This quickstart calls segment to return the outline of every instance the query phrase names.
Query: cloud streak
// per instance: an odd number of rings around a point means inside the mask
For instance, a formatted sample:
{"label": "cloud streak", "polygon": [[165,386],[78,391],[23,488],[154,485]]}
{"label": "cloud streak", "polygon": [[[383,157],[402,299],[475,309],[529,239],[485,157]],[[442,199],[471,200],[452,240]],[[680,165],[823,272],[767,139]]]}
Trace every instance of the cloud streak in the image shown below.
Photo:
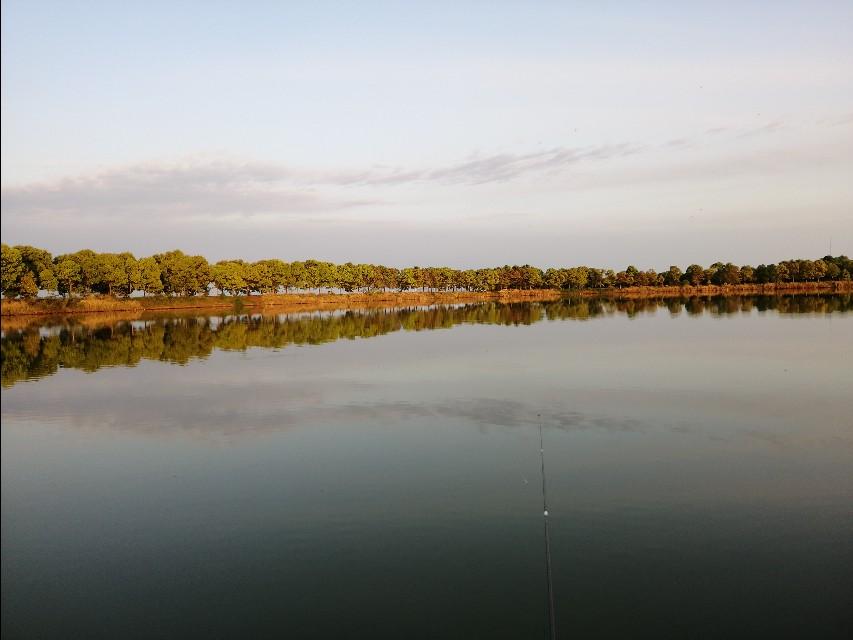
{"label": "cloud streak", "polygon": [[85,176],[64,179],[50,183],[40,183],[2,189],[3,211],[15,215],[64,215],[110,217],[133,215],[176,218],[268,214],[308,213],[342,209],[374,203],[368,200],[331,198],[303,186],[294,186],[294,174],[285,167],[262,163],[206,162],[187,162],[181,163],[145,163]]}
{"label": "cloud streak", "polygon": [[[281,163],[244,161],[206,156],[192,156],[178,162],[146,162],[55,181],[6,186],[2,190],[3,215],[16,220],[70,221],[127,219],[210,220],[255,217],[262,219],[327,219],[329,215],[368,206],[383,206],[397,199],[395,189],[428,185],[444,187],[474,187],[503,184],[525,177],[562,175],[572,168],[615,161],[644,152],[664,151],[674,153],[696,148],[704,140],[719,139],[722,133],[732,142],[776,134],[789,128],[787,122],[771,121],[757,126],[712,128],[697,136],[673,138],[659,145],[626,142],[582,147],[559,146],[524,152],[506,152],[472,156],[460,162],[418,168],[376,166],[363,170],[296,167]],[[565,183],[575,189],[603,184],[646,182],[664,172],[667,179],[696,179],[696,174],[709,175],[708,160],[744,171],[744,164],[709,157],[705,163],[693,157],[686,165],[683,159],[676,165],[656,161],[639,167],[619,167],[612,172]],[[845,124],[848,115],[827,120],[822,124]],[[765,149],[746,157],[752,162],[756,153],[768,153]],[[799,163],[796,153],[788,157]]]}
{"label": "cloud streak", "polygon": [[364,171],[297,169],[283,164],[197,158],[171,163],[142,163],[57,181],[5,187],[2,192],[3,211],[13,216],[38,216],[115,217],[139,215],[174,218],[308,214],[341,210],[382,203],[375,198],[353,198],[348,188],[392,187],[423,183],[436,183],[444,185],[479,185],[509,181],[524,175],[557,170],[585,161],[610,159],[636,152],[638,147],[626,144],[584,148],[561,147],[526,153],[504,153],[472,158],[464,162],[424,169],[376,168]]}

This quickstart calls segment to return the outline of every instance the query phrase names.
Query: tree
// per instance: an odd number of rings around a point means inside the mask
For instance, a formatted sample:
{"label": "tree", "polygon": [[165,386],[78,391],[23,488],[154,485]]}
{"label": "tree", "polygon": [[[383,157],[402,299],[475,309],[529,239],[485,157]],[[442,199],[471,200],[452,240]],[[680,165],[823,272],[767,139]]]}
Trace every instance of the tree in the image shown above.
{"label": "tree", "polygon": [[39,276],[43,271],[52,269],[53,259],[50,253],[46,250],[26,245],[22,245],[14,247],[19,251],[25,269],[31,273],[34,281],[39,288],[44,289],[49,289],[40,282]]}
{"label": "tree", "polygon": [[245,281],[245,289],[247,294],[251,294],[252,291],[256,291],[261,294],[268,292],[273,289],[272,279],[272,275],[267,265],[261,261],[256,263],[248,264],[243,267],[243,277]]}
{"label": "tree", "polygon": [[547,288],[554,289],[562,289],[565,279],[564,270],[554,268],[550,268],[545,271],[543,279],[544,284]]}
{"label": "tree", "polygon": [[16,296],[19,280],[25,271],[25,267],[20,252],[17,248],[2,244],[0,251],[0,281],[2,281],[2,294],[5,296],[11,294]]}
{"label": "tree", "polygon": [[810,279],[817,281],[823,279],[826,274],[828,270],[827,263],[824,261],[819,259],[812,262],[810,271],[809,272]]}
{"label": "tree", "polygon": [[663,283],[663,276],[659,276],[655,270],[651,269],[638,273],[635,280],[635,286],[661,286]]}
{"label": "tree", "polygon": [[57,292],[59,288],[58,280],[57,279],[52,268],[46,268],[41,271],[38,278],[41,288],[44,290],[52,292]]}
{"label": "tree", "polygon": [[117,254],[104,253],[102,254],[97,254],[94,261],[94,275],[90,284],[91,290],[108,295],[113,295],[114,289],[118,289],[125,279],[124,267],[122,261]]}
{"label": "tree", "polygon": [[160,268],[154,257],[147,257],[139,260],[137,265],[139,270],[139,281],[138,288],[142,291],[144,295],[155,294],[159,294],[163,292],[163,286]]}
{"label": "tree", "polygon": [[479,287],[479,282],[477,272],[472,269],[461,271],[457,271],[454,286],[459,289],[462,289],[466,291],[477,291]]}
{"label": "tree", "polygon": [[499,290],[501,283],[501,279],[500,270],[491,268],[477,270],[478,285],[481,290],[486,291],[494,291]]}
{"label": "tree", "polygon": [[[289,287],[299,289],[305,288],[306,275],[304,262],[296,262],[290,263]],[[285,285],[287,289],[289,285]]]}
{"label": "tree", "polygon": [[338,286],[346,292],[351,292],[358,288],[359,284],[358,271],[353,263],[349,262],[338,266],[337,271]]}
{"label": "tree", "polygon": [[318,286],[318,294],[320,286],[327,289],[327,290],[338,286],[338,280],[337,267],[333,263],[327,262],[321,262],[317,264],[316,278],[316,282]]}
{"label": "tree", "polygon": [[334,263],[315,260],[287,263],[277,259],[268,259],[250,263],[239,260],[226,260],[211,266],[203,256],[192,256],[176,250],[138,260],[130,253],[99,253],[86,249],[54,258],[45,250],[26,245],[10,246],[2,244],[2,295],[32,297],[40,291],[56,291],[68,295],[96,292],[108,295],[129,296],[140,289],[145,295],[158,293],[187,296],[209,294],[211,285],[231,295],[257,292],[263,294],[296,288],[320,292],[340,288],[347,292],[395,289],[402,291],[419,288],[436,291],[473,291],[524,290],[542,288],[577,290],[611,287],[648,287],[713,284],[724,286],[746,283],[819,282],[849,278],[853,270],[853,260],[845,256],[826,256],[818,260],[795,259],[752,267],[716,262],[706,269],[693,263],[683,272],[675,265],[659,273],[654,270],[641,271],[632,265],[619,272],[580,266],[542,270],[530,264],[463,270],[446,267],[410,267],[399,269],[379,264]]}
{"label": "tree", "polygon": [[358,287],[364,289],[365,291],[369,291],[374,281],[374,269],[373,265],[367,264],[357,264],[355,267],[356,280]]}
{"label": "tree", "polygon": [[222,261],[215,264],[211,269],[211,275],[214,286],[224,293],[234,295],[247,289],[247,283],[244,277],[244,264],[234,261]]}
{"label": "tree", "polygon": [[81,284],[81,272],[80,265],[74,260],[70,258],[64,258],[57,263],[55,269],[55,273],[58,283],[58,289],[60,293],[66,294],[70,297],[73,293],[75,288]]}
{"label": "tree", "polygon": [[289,269],[289,265],[278,259],[270,259],[268,260],[263,260],[258,264],[263,264],[267,270],[269,274],[270,291],[276,293],[282,288],[287,286]]}
{"label": "tree", "polygon": [[[520,282],[521,288],[530,289],[541,288],[544,281],[544,273],[539,269],[530,265],[525,265],[520,268]],[[578,277],[583,277],[585,283],[586,278],[585,268],[582,275],[578,272]],[[582,267],[578,269],[583,269]]]}
{"label": "tree", "polygon": [[588,286],[592,288],[601,288],[606,286],[606,272],[600,269],[594,268],[590,268],[588,271]]}
{"label": "tree", "polygon": [[85,249],[66,256],[58,256],[54,261],[61,261],[67,258],[74,261],[78,266],[78,275],[79,279],[75,284],[84,295],[93,291],[93,288],[98,280],[98,256],[93,250]]}
{"label": "tree", "polygon": [[124,296],[128,297],[135,291],[141,288],[141,274],[139,262],[130,252],[124,252],[117,255],[118,264],[117,269],[118,280],[116,284],[119,290]]}
{"label": "tree", "polygon": [[203,256],[197,255],[195,256],[190,256],[187,262],[186,269],[188,273],[186,291],[186,295],[196,295],[209,293],[209,289],[212,282],[209,263]]}
{"label": "tree", "polygon": [[616,283],[618,287],[627,287],[634,286],[637,282],[640,272],[634,265],[630,265],[623,271],[616,274]]}
{"label": "tree", "polygon": [[731,285],[740,283],[740,268],[731,263],[722,264],[716,263],[711,268],[714,272],[712,279],[713,284],[722,285]]}
{"label": "tree", "polygon": [[700,286],[704,281],[704,275],[705,271],[703,267],[697,264],[691,264],[686,270],[683,277],[685,283],[694,286]]}
{"label": "tree", "polygon": [[33,299],[37,297],[39,289],[36,279],[28,269],[20,279],[17,288],[18,295],[22,298],[29,299]]}
{"label": "tree", "polygon": [[681,282],[684,275],[679,267],[674,265],[669,267],[669,270],[663,275],[664,284],[668,286],[679,286]]}
{"label": "tree", "polygon": [[301,280],[299,284],[299,288],[304,289],[317,289],[319,294],[320,283],[319,266],[320,265],[319,261],[313,260],[307,260],[302,263]]}
{"label": "tree", "polygon": [[404,291],[412,289],[417,286],[414,269],[410,268],[404,268],[398,272],[397,287],[400,291]]}
{"label": "tree", "polygon": [[160,268],[164,292],[168,295],[181,295],[190,296],[207,292],[211,281],[210,267],[206,260],[203,256],[188,256],[178,249],[166,253],[153,256]]}
{"label": "tree", "polygon": [[578,267],[565,270],[564,287],[574,289],[582,289],[586,287],[589,281],[589,270],[585,267]]}
{"label": "tree", "polygon": [[838,280],[841,274],[841,269],[836,263],[832,262],[826,262],[825,260],[826,268],[825,279],[831,281]]}

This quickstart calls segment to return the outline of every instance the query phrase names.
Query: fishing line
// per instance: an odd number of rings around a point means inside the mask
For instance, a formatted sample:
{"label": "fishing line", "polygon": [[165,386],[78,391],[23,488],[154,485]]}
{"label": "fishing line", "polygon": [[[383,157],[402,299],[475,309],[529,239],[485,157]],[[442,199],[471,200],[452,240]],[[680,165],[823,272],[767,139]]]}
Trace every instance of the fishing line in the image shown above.
{"label": "fishing line", "polygon": [[537,414],[539,421],[540,451],[542,491],[544,530],[545,556],[546,590],[547,598],[547,625],[548,637],[552,640],[556,640],[555,608],[554,603],[552,576],[550,544],[549,527],[549,514],[547,502],[544,450],[543,429],[541,415]]}

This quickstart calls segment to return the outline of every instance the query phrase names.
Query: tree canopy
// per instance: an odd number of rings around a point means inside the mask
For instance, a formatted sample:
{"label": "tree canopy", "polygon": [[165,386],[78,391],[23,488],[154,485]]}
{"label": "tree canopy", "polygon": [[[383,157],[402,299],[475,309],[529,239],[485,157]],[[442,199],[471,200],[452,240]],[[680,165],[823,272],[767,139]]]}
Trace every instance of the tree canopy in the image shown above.
{"label": "tree canopy", "polygon": [[796,259],[756,266],[717,262],[707,268],[693,263],[684,269],[674,265],[663,271],[641,270],[632,264],[619,271],[583,266],[542,269],[529,265],[519,265],[463,270],[446,267],[409,267],[400,269],[383,265],[346,263],[340,264],[316,260],[285,262],[276,258],[250,262],[239,259],[225,260],[211,264],[202,256],[176,250],[137,259],[132,253],[99,253],[86,249],[53,257],[47,250],[29,246],[10,246],[2,244],[2,295],[9,297],[34,298],[40,292],[71,296],[98,294],[114,296],[147,295],[190,296],[215,294],[246,295],[298,291],[317,291],[369,292],[378,290],[471,291],[550,289],[575,290],[608,288],[755,284],[849,280],[853,274],[853,260],[844,256],[826,256],[818,260]]}

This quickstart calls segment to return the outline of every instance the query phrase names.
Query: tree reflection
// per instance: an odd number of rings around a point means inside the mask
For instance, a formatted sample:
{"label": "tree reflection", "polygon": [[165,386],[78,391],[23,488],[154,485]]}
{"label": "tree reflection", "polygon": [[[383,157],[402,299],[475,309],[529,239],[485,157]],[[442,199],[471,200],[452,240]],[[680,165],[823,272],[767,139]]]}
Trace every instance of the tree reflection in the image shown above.
{"label": "tree reflection", "polygon": [[771,296],[614,299],[584,298],[528,303],[498,303],[285,315],[259,315],[184,317],[159,317],[146,320],[104,320],[93,326],[71,318],[53,326],[34,323],[22,328],[4,329],[2,339],[2,386],[7,388],[22,380],[39,378],[53,374],[60,368],[72,368],[90,372],[109,366],[134,366],[145,358],[183,365],[194,359],[205,358],[216,349],[241,351],[250,348],[284,348],[290,345],[316,345],[343,339],[368,338],[399,331],[447,329],[459,324],[529,325],[545,320],[584,320],[603,316],[623,314],[631,318],[664,310],[670,314],[717,315],[772,311],[782,314],[848,312],[853,306],[853,295],[793,295]]}

